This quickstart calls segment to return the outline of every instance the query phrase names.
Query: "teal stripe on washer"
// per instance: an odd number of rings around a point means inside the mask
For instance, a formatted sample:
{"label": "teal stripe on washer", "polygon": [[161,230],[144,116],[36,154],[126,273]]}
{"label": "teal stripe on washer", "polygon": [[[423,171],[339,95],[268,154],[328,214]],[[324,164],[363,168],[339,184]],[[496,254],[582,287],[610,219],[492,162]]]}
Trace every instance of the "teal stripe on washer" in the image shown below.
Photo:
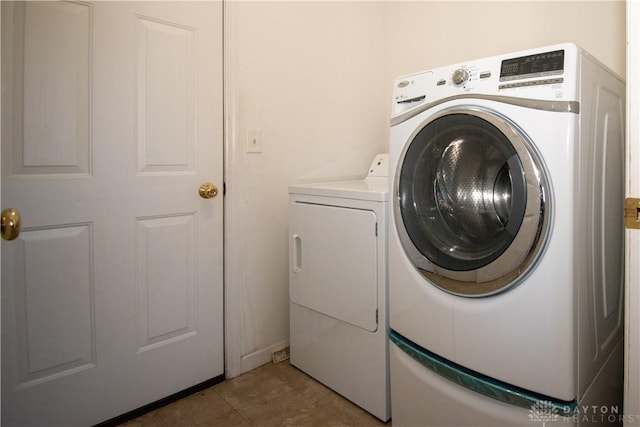
{"label": "teal stripe on washer", "polygon": [[391,329],[388,336],[392,342],[413,359],[435,373],[468,389],[486,396],[509,404],[528,409],[532,409],[536,405],[543,405],[547,408],[553,408],[558,415],[565,416],[573,416],[577,411],[578,406],[576,400],[570,401],[564,401],[533,392],[511,385],[476,372],[443,358],[425,349]]}

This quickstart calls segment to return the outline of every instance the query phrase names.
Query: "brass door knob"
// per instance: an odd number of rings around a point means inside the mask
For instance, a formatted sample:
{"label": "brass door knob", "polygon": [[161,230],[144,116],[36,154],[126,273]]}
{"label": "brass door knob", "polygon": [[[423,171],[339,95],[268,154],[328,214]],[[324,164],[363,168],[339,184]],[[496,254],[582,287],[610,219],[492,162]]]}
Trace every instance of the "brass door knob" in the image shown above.
{"label": "brass door knob", "polygon": [[211,183],[206,183],[202,184],[199,188],[199,193],[201,197],[205,199],[209,199],[215,197],[218,193],[218,188],[214,185]]}
{"label": "brass door knob", "polygon": [[20,233],[21,223],[21,217],[18,209],[8,208],[1,211],[0,224],[1,227],[0,234],[3,240],[13,240],[17,238]]}

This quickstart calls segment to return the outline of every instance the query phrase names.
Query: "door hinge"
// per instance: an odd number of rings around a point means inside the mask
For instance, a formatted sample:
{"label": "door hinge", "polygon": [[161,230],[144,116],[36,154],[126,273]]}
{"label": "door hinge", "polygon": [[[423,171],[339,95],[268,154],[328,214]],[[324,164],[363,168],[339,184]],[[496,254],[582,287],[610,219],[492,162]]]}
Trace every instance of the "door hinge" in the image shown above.
{"label": "door hinge", "polygon": [[628,229],[640,229],[640,198],[626,198],[625,201],[624,211],[624,215],[625,227]]}
{"label": "door hinge", "polygon": [[378,236],[378,224],[376,221],[375,226],[375,236]]}
{"label": "door hinge", "polygon": [[376,309],[375,316],[375,323],[378,324],[378,319],[379,313],[378,309]]}

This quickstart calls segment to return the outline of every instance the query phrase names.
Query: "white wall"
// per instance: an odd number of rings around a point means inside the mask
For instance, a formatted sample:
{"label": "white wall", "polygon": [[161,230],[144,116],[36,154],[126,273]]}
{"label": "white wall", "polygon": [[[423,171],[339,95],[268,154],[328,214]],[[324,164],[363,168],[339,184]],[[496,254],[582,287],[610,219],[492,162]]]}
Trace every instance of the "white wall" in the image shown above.
{"label": "white wall", "polygon": [[[386,152],[392,78],[396,76],[470,59],[566,41],[581,45],[621,75],[625,75],[625,3],[621,1],[559,1],[343,2],[231,2],[226,3],[225,31],[226,103],[228,112],[226,174],[226,284],[227,376],[235,376],[270,360],[271,352],[288,345],[288,294],[287,187],[290,183],[337,177],[356,177],[363,174],[375,153]],[[247,129],[260,129],[263,137],[263,154],[246,154]]]}
{"label": "white wall", "polygon": [[625,1],[443,1],[387,2],[388,18],[391,23],[391,43],[389,57],[392,63],[390,71],[391,75],[401,75],[445,65],[510,52],[564,42],[573,42],[583,47],[623,77],[625,72],[626,39],[625,22]]}
{"label": "white wall", "polygon": [[[386,25],[383,4],[372,3],[310,2],[231,2],[226,5],[226,56],[229,118],[227,149],[226,245],[227,375],[233,376],[271,360],[271,351],[288,345],[288,185],[297,182],[339,177],[361,177],[376,153],[386,151],[387,118],[384,107],[387,102],[386,62],[383,50],[384,34],[379,31]],[[247,129],[260,129],[263,139],[263,154],[246,154]]]}

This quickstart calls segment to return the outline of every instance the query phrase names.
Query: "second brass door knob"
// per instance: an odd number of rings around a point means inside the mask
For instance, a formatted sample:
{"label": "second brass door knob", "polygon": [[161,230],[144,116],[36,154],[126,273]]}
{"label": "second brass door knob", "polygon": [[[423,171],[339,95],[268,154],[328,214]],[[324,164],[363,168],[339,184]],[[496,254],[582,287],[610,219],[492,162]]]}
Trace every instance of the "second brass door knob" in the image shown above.
{"label": "second brass door knob", "polygon": [[218,193],[218,188],[214,185],[211,183],[206,183],[202,184],[199,188],[199,193],[201,197],[205,199],[209,199],[215,197]]}

